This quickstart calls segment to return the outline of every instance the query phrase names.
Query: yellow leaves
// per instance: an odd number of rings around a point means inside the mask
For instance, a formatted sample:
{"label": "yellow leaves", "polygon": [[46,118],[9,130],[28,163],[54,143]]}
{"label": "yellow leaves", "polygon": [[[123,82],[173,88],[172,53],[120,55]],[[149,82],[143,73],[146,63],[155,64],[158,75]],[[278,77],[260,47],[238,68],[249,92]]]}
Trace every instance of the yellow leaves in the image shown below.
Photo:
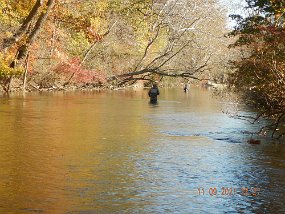
{"label": "yellow leaves", "polygon": [[13,36],[13,33],[9,31],[6,31],[5,34],[6,37],[9,38]]}
{"label": "yellow leaves", "polygon": [[13,68],[12,69],[9,65],[10,60],[11,62],[12,56],[5,57],[4,58],[2,54],[0,54],[0,78],[10,76],[14,76],[21,75],[24,71],[25,70],[21,67]]}
{"label": "yellow leaves", "polygon": [[9,2],[10,5],[13,11],[17,11],[15,12],[17,13],[22,17],[23,17],[27,16],[29,12],[35,3],[35,0],[13,0]]}
{"label": "yellow leaves", "polygon": [[271,3],[274,10],[275,14],[280,14],[280,15],[285,12],[285,6],[283,2],[279,0],[271,0],[270,3]]}
{"label": "yellow leaves", "polygon": [[0,26],[1,24],[3,28],[3,25],[9,26],[13,26],[17,24],[17,18],[18,16],[11,6],[4,0],[0,0]]}
{"label": "yellow leaves", "polygon": [[99,17],[95,17],[90,20],[91,22],[91,28],[95,30],[94,31],[98,34],[104,34],[108,29],[108,24],[109,24],[107,20],[103,18]]}
{"label": "yellow leaves", "polygon": [[99,15],[106,12],[108,9],[109,5],[109,1],[105,0],[100,0],[102,1],[98,1],[96,4],[96,9],[99,14]]}
{"label": "yellow leaves", "polygon": [[5,23],[5,24],[10,23],[15,24],[15,22],[17,22],[27,16],[31,8],[34,4],[35,0],[29,1],[31,0],[23,0],[19,1],[17,0],[9,0],[11,1],[5,0],[0,0],[0,22]]}
{"label": "yellow leaves", "polygon": [[72,34],[72,38],[69,39],[67,45],[68,43],[67,48],[68,52],[75,56],[80,55],[86,50],[86,47],[89,47],[89,43],[84,32],[77,32],[79,33],[74,33]]}

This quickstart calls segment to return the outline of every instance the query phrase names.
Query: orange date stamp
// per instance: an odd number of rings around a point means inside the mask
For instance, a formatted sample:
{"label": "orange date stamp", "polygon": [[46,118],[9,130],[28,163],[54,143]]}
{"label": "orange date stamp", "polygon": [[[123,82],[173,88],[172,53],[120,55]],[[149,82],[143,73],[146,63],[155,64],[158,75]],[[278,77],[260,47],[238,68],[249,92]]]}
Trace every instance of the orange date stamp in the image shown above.
{"label": "orange date stamp", "polygon": [[196,193],[199,195],[221,196],[233,196],[237,194],[245,196],[258,196],[260,193],[260,188],[252,187],[243,187],[239,188],[227,187],[220,187],[222,188],[212,187],[206,188],[202,187],[198,187]]}

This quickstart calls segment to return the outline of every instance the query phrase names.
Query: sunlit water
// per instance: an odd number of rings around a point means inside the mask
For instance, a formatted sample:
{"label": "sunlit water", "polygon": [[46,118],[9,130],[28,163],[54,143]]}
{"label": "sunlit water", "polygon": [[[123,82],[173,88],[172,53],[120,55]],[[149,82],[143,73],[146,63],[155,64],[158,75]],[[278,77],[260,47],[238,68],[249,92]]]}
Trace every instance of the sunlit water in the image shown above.
{"label": "sunlit water", "polygon": [[0,213],[211,213],[285,213],[285,144],[278,144],[262,138],[261,145],[250,145],[246,141],[250,136],[241,134],[246,130],[252,130],[256,128],[245,121],[232,119],[221,112],[224,101],[214,100],[208,90],[190,88],[189,94],[184,94],[183,89],[161,89],[158,105],[152,105],[148,103],[147,91],[87,92],[29,94],[24,97],[20,96],[0,97]]}

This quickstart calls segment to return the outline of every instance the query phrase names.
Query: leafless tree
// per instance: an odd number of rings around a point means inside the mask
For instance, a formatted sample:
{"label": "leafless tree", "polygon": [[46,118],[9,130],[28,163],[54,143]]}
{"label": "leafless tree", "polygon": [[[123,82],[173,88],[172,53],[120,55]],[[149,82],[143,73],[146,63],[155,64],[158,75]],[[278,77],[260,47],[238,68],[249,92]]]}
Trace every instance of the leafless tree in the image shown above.
{"label": "leafless tree", "polygon": [[[121,74],[111,76],[109,80],[118,80],[120,85],[127,83],[132,83],[138,80],[151,80],[153,75],[160,77],[166,76],[171,77],[176,77],[198,79],[204,78],[200,74],[208,70],[212,69],[217,59],[217,55],[225,54],[221,52],[226,49],[225,40],[223,36],[226,24],[224,14],[215,1],[211,0],[204,1],[184,0],[169,0],[165,1],[154,1],[152,8],[152,13],[147,16],[153,16],[155,20],[149,28],[149,36],[141,55],[138,57],[130,70]],[[157,48],[157,42],[158,44],[164,35],[165,46]],[[220,48],[224,45],[224,49]]]}

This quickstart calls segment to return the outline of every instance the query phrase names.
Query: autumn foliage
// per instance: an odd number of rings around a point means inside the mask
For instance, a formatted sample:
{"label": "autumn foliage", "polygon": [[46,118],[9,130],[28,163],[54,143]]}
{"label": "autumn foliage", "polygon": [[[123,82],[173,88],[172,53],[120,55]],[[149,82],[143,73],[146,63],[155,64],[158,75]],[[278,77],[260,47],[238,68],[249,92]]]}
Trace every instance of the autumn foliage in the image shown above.
{"label": "autumn foliage", "polygon": [[[232,46],[241,51],[241,57],[231,62],[236,71],[231,77],[231,82],[242,96],[243,100],[248,104],[258,109],[260,113],[256,119],[263,117],[273,119],[273,122],[269,124],[266,128],[272,131],[272,136],[279,132],[278,138],[283,135],[282,125],[282,121],[284,121],[285,109],[285,33],[284,22],[280,16],[276,20],[276,16],[282,8],[277,9],[275,4],[271,5],[271,1],[265,1],[268,3],[262,5],[262,13],[259,15],[254,15],[243,19],[238,16],[238,24],[236,28],[231,34],[239,38],[237,40]],[[256,0],[254,1],[249,1],[254,8],[258,6],[260,1]],[[283,10],[285,7],[283,4]]]}
{"label": "autumn foliage", "polygon": [[[95,85],[107,83],[106,86],[112,85],[122,87],[128,84],[132,84],[139,80],[151,81],[151,76],[158,75],[160,76],[190,78],[198,79],[198,75],[210,64],[217,67],[216,59],[220,61],[221,57],[214,57],[220,55],[224,56],[223,48],[227,46],[218,38],[223,35],[224,25],[224,18],[218,5],[214,0],[198,1],[194,0],[162,1],[139,0],[135,1],[99,0],[86,0],[82,1],[68,0],[61,1],[55,0],[0,0],[0,51],[4,54],[9,54],[13,56],[13,60],[8,65],[12,70],[21,65],[25,70],[24,75],[10,75],[11,71],[3,69],[2,74],[7,73],[9,85],[13,79],[17,79],[14,89],[43,90],[54,88],[62,88],[70,83],[80,88],[84,84]],[[209,14],[208,10],[214,10],[216,11]],[[221,44],[225,45],[217,51]],[[187,57],[192,56],[190,61]],[[216,71],[222,70],[217,68]]]}
{"label": "autumn foliage", "polygon": [[54,70],[57,73],[63,75],[66,79],[66,81],[68,81],[76,83],[97,83],[101,84],[106,82],[106,77],[103,73],[98,71],[85,69],[81,64],[81,61],[79,57],[75,57],[70,60],[65,62],[63,62],[59,63]]}

